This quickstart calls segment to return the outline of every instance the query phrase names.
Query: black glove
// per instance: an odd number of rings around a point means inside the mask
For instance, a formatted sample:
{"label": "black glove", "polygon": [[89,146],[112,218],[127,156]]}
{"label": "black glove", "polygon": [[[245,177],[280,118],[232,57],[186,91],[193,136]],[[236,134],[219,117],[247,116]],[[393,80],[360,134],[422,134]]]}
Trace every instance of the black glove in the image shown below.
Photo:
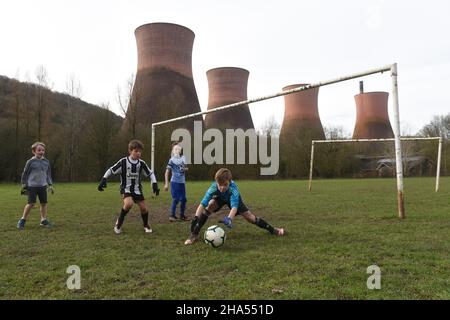
{"label": "black glove", "polygon": [[153,193],[157,196],[159,196],[160,188],[159,190],[158,185],[155,181],[153,184],[152,182]]}
{"label": "black glove", "polygon": [[107,186],[107,180],[106,178],[102,178],[102,179],[98,186],[98,191],[104,191],[104,188],[108,187]]}
{"label": "black glove", "polygon": [[22,185],[21,191],[21,195],[28,195],[27,185],[26,187],[26,185]]}

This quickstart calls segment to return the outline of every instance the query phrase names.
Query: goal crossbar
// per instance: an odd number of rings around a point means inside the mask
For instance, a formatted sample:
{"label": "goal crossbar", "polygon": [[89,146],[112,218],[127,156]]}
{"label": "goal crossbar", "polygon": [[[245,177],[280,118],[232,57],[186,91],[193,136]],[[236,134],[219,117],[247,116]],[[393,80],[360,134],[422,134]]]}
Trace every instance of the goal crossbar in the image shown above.
{"label": "goal crossbar", "polygon": [[182,120],[196,117],[202,115],[217,112],[274,98],[291,94],[302,91],[346,81],[378,73],[390,72],[392,85],[392,101],[394,117],[393,128],[395,140],[396,169],[397,181],[397,185],[398,213],[400,218],[405,218],[403,187],[403,171],[401,150],[400,131],[399,105],[398,96],[398,84],[397,79],[398,75],[397,66],[397,62],[389,65],[360,72],[324,81],[297,87],[289,90],[279,92],[269,95],[242,101],[226,105],[205,111],[190,114],[154,123],[151,126],[151,167],[154,171],[155,149],[155,139],[156,127],[169,123]]}
{"label": "goal crossbar", "polygon": [[[308,190],[311,191],[312,187],[313,170],[314,162],[314,148],[315,144],[323,143],[339,143],[362,142],[373,142],[394,141],[396,138],[382,138],[378,139],[347,139],[325,140],[312,140],[311,147],[310,167],[309,176]],[[436,174],[436,178],[435,191],[438,192],[440,183],[440,168],[441,164],[442,144],[442,137],[401,137],[400,140],[403,141],[412,141],[435,140],[439,140],[438,148],[437,161]]]}

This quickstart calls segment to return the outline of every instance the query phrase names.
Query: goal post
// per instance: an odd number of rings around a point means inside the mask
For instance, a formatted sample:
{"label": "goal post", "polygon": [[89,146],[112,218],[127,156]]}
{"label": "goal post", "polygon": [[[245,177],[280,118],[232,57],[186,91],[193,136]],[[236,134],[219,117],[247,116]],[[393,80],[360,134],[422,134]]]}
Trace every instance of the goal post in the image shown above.
{"label": "goal post", "polygon": [[158,122],[152,123],[151,128],[151,169],[154,170],[155,150],[155,141],[156,127],[169,123],[182,120],[196,117],[202,115],[225,110],[266,100],[320,87],[350,80],[378,73],[390,72],[392,87],[392,100],[394,119],[393,126],[395,145],[396,167],[397,178],[398,210],[399,217],[403,219],[405,215],[403,189],[403,172],[400,133],[399,103],[398,94],[398,79],[397,63],[393,63],[382,67],[372,69],[328,80],[297,87],[289,90],[279,92],[269,95],[238,102],[226,105],[205,111],[198,112],[170,119]]}
{"label": "goal post", "polygon": [[[314,162],[314,158],[315,144],[336,143],[366,142],[385,142],[394,141],[394,138],[386,138],[382,139],[347,139],[325,140],[312,140],[311,147],[310,168],[309,173],[309,177],[308,190],[311,191],[312,189],[312,185]],[[438,140],[437,166],[436,171],[436,175],[435,192],[438,192],[439,188],[440,180],[440,168],[441,164],[442,142],[442,137],[401,137],[400,140],[403,141],[415,141]]]}

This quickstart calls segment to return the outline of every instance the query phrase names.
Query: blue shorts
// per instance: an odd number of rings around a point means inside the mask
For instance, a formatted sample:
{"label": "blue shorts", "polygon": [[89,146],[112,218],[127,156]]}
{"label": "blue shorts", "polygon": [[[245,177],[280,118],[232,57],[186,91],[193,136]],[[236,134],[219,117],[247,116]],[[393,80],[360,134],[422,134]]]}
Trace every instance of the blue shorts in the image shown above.
{"label": "blue shorts", "polygon": [[38,197],[41,204],[46,204],[47,202],[47,187],[45,186],[43,187],[29,187],[27,188],[28,194],[28,204],[35,204],[36,202],[37,197]]}
{"label": "blue shorts", "polygon": [[183,183],[171,182],[171,194],[173,199],[176,200],[180,201],[185,202],[188,200],[186,198],[185,183]]}

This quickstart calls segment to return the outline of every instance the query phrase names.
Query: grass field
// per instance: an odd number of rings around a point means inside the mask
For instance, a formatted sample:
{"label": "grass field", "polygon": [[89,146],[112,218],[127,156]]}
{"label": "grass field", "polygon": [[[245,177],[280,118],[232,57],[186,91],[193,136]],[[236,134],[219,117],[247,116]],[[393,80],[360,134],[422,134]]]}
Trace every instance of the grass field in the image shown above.
{"label": "grass field", "polygon": [[[121,206],[117,183],[110,183],[105,192],[97,192],[95,184],[55,184],[55,195],[49,195],[49,218],[55,227],[47,229],[39,227],[39,209],[33,210],[24,231],[15,228],[27,198],[19,195],[19,185],[0,184],[0,299],[296,299],[450,299],[450,177],[441,179],[441,190],[435,194],[433,178],[410,178],[405,180],[406,220],[398,220],[396,204],[396,182],[392,179],[356,180],[315,180],[312,193],[307,193],[307,181],[237,181],[244,200],[253,212],[274,225],[285,227],[288,233],[285,237],[275,237],[240,218],[235,219],[234,228],[227,232],[228,240],[222,248],[214,249],[201,242],[191,246],[182,245],[188,234],[189,222],[168,223],[170,193],[162,192],[160,197],[151,199],[149,182],[145,186],[154,234],[144,234],[137,207],[128,215],[121,235],[114,235],[112,228]],[[210,182],[188,182],[188,212],[191,216]],[[69,290],[66,286],[68,265],[78,265],[81,269],[81,290]],[[381,290],[367,290],[367,267],[374,264],[381,268]],[[218,222],[223,212],[207,221],[207,226]]]}

